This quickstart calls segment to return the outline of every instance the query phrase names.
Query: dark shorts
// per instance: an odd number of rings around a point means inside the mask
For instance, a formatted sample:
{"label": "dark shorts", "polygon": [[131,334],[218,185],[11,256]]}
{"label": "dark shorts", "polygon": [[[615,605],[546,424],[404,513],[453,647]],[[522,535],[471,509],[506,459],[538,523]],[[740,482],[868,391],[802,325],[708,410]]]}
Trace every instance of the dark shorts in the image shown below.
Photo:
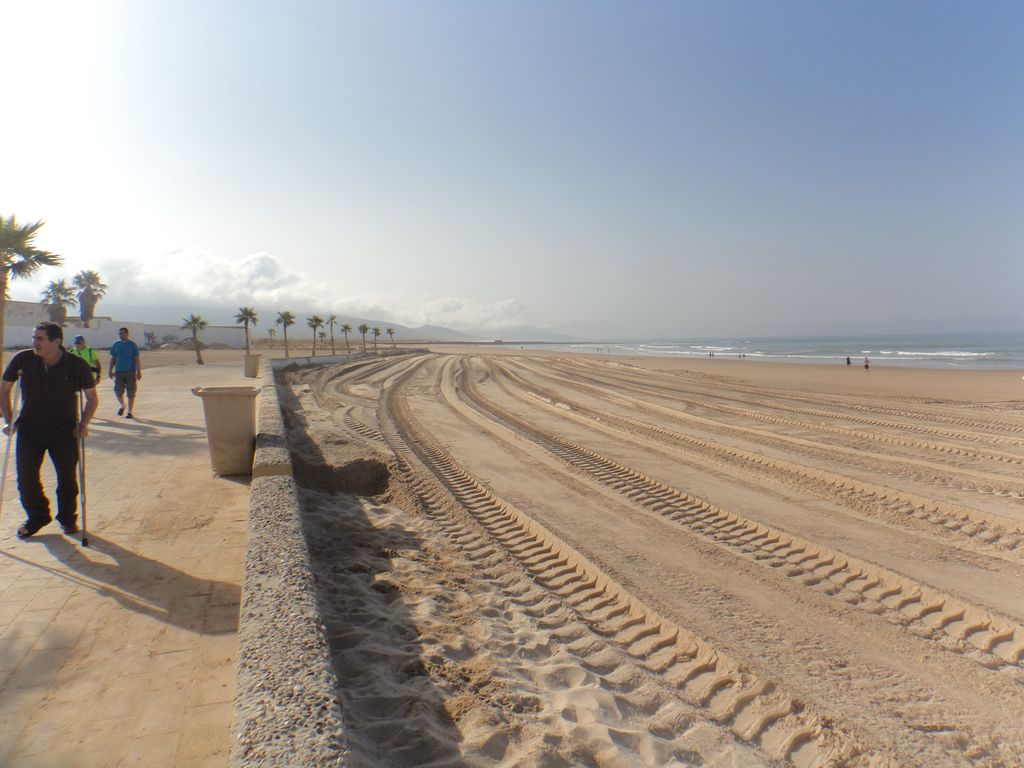
{"label": "dark shorts", "polygon": [[130,399],[135,397],[137,386],[136,371],[129,371],[125,372],[117,371],[114,375],[114,391],[117,396],[123,396],[126,391]]}

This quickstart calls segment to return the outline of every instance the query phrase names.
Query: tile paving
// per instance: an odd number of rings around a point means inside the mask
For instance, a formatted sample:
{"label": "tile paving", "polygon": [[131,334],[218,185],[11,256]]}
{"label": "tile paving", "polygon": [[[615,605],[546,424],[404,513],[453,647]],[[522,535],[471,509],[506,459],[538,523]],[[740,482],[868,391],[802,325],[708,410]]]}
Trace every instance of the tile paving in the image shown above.
{"label": "tile paving", "polygon": [[[116,403],[108,380],[99,384],[100,406],[86,443],[89,548],[82,548],[79,536],[65,537],[55,522],[24,542],[14,535],[24,516],[17,495],[13,456],[8,471],[0,517],[0,765],[21,767],[224,766],[229,762],[239,606],[247,535],[249,478],[218,478],[211,472],[201,400],[191,394],[192,386],[261,385],[262,379],[244,379],[241,362],[147,367],[132,421],[115,416]],[[44,462],[43,483],[52,504],[54,481],[49,462]]]}

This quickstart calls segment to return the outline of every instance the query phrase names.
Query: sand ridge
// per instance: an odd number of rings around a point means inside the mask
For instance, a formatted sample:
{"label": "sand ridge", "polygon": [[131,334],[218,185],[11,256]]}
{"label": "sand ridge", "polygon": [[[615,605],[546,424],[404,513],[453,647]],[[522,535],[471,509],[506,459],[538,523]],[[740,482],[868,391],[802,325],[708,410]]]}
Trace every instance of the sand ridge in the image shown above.
{"label": "sand ridge", "polygon": [[1024,557],[1020,522],[1023,493],[1014,475],[1024,457],[1020,403],[987,391],[972,399],[936,398],[937,379],[911,375],[903,392],[892,392],[896,371],[872,392],[863,376],[855,386],[809,386],[804,365],[765,386],[762,364],[691,368],[621,360],[536,354],[502,355],[414,353],[287,372],[283,400],[293,453],[306,468],[304,509],[356,764],[491,765],[1013,765],[1022,748],[1019,688],[1024,647]]}

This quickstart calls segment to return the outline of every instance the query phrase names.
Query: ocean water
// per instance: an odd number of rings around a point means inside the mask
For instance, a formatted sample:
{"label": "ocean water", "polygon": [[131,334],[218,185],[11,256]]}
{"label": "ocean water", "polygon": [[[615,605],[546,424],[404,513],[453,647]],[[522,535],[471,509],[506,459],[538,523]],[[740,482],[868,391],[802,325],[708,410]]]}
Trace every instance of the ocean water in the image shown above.
{"label": "ocean water", "polygon": [[738,358],[742,353],[748,360],[816,364],[844,364],[848,354],[853,365],[862,365],[866,355],[874,366],[896,366],[975,370],[1024,369],[1024,333],[990,333],[984,334],[911,335],[827,337],[668,339],[581,343],[519,345],[529,348],[559,349],[597,354],[634,355],[691,358],[708,358],[710,353],[723,358]]}

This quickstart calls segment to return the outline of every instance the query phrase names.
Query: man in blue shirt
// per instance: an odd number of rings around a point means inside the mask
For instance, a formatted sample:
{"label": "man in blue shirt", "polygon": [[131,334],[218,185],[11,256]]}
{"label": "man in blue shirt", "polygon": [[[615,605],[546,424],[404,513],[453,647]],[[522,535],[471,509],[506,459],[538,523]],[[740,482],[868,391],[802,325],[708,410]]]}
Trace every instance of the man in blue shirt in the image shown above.
{"label": "man in blue shirt", "polygon": [[117,415],[125,415],[125,409],[124,396],[127,392],[128,400],[126,418],[133,418],[133,411],[137,388],[137,382],[141,380],[142,376],[141,364],[138,347],[135,342],[129,339],[129,330],[123,326],[119,331],[119,340],[114,343],[111,348],[111,357],[109,369],[109,377],[114,380],[114,392],[119,404]]}

